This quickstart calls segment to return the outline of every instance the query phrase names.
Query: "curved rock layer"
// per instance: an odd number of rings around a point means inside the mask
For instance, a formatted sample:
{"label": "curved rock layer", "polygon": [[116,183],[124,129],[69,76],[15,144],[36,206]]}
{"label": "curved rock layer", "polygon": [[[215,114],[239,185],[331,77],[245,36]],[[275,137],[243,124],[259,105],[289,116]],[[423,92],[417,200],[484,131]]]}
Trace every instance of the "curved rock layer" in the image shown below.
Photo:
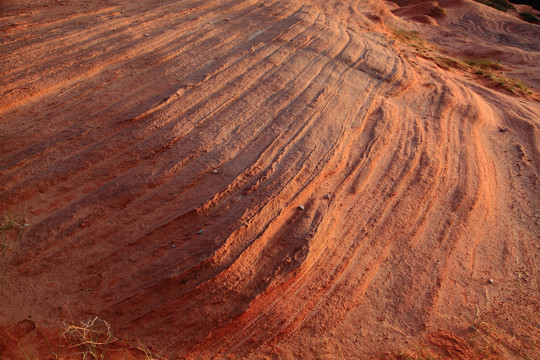
{"label": "curved rock layer", "polygon": [[[494,326],[495,357],[538,356],[539,315],[538,266],[540,222],[538,190],[540,106],[537,101],[489,88],[465,73],[440,68],[391,37],[395,28],[417,28],[448,46],[445,34],[455,30],[471,41],[480,39],[491,46],[512,46],[521,66],[538,78],[539,50],[539,28],[469,1],[442,2],[449,10],[447,24],[426,25],[392,15],[400,5],[379,1],[183,0],[105,1],[79,2],[66,0],[33,3],[7,2],[1,5],[0,200],[2,215],[26,220],[20,239],[16,225],[2,233],[12,250],[0,256],[0,327],[20,344],[22,337],[9,331],[26,319],[52,335],[66,317],[79,321],[96,315],[108,322],[119,336],[140,341],[166,358],[379,358],[422,346],[459,358],[476,358],[475,346],[491,339],[482,324]],[[17,358],[20,349],[5,340],[0,357]],[[474,17],[488,20],[479,28]]]}

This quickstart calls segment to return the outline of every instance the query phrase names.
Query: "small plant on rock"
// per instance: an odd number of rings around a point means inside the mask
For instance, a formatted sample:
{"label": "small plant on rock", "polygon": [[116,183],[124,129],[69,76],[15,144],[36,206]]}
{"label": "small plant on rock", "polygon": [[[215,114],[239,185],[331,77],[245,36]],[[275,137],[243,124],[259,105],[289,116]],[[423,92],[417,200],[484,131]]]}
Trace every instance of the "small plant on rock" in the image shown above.
{"label": "small plant on rock", "polygon": [[100,360],[105,359],[106,354],[109,347],[116,339],[114,337],[109,323],[103,320],[98,317],[94,317],[86,321],[82,321],[80,325],[67,325],[63,335],[65,340],[72,347],[79,348],[84,359]]}
{"label": "small plant on rock", "polygon": [[519,13],[522,19],[530,23],[539,24],[540,24],[540,18],[532,13],[533,12],[522,12],[524,13]]}
{"label": "small plant on rock", "polygon": [[506,12],[509,10],[516,10],[514,6],[512,4],[505,0],[475,0],[475,1],[489,6],[501,11]]}
{"label": "small plant on rock", "polygon": [[439,6],[435,6],[430,10],[429,15],[433,17],[441,17],[446,15],[446,13],[445,9]]}
{"label": "small plant on rock", "polygon": [[4,219],[0,225],[0,256],[10,251],[12,247],[10,240],[10,238],[16,237],[16,240],[21,240],[23,231],[30,224],[27,224],[24,218],[24,213],[21,217],[20,216],[21,220],[17,220],[8,214],[4,218]]}

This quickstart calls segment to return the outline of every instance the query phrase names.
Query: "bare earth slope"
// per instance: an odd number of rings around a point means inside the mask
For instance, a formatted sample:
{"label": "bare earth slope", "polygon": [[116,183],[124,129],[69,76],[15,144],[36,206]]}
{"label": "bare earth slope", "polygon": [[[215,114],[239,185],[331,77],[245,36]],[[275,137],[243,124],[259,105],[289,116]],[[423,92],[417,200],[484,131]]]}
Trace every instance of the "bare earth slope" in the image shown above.
{"label": "bare earth slope", "polygon": [[[393,37],[396,30],[417,31],[447,54],[496,58],[531,87],[540,86],[540,27],[468,0],[431,2],[326,0],[269,0],[13,1],[0,2],[0,214],[19,222],[1,233],[6,251],[0,258],[0,359],[18,359],[35,350],[40,358],[55,358],[50,352],[62,341],[63,321],[76,323],[98,316],[109,323],[117,336],[132,344],[138,339],[156,354],[172,359],[251,358],[327,358],[360,359],[388,357],[418,349],[455,358],[540,358],[539,225],[540,108],[537,94],[517,96],[460,69],[443,68]],[[437,5],[446,9],[446,16],[426,18],[426,11]],[[77,358],[78,347],[61,349],[67,358]],[[144,353],[131,351],[129,357],[144,358]]]}

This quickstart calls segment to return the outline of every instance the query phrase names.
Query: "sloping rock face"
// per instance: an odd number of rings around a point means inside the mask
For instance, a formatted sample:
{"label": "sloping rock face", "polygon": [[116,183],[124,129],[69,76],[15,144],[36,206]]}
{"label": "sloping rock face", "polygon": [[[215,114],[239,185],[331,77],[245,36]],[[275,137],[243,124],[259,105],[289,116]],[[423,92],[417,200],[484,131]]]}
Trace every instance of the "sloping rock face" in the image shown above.
{"label": "sloping rock face", "polygon": [[[416,30],[448,52],[473,56],[476,43],[483,57],[489,48],[533,86],[538,84],[540,28],[472,1],[411,2],[355,1],[207,0],[75,1],[2,2],[0,22],[0,210],[4,220],[0,261],[0,333],[0,358],[17,359],[33,347],[44,357],[53,352],[43,343],[62,343],[63,321],[75,323],[98,316],[109,324],[117,336],[133,344],[137,338],[153,352],[170,359],[251,358],[384,358],[423,347],[428,351],[465,359],[485,354],[499,358],[538,357],[539,314],[538,269],[540,222],[538,187],[540,110],[537,94],[515,96],[459,70],[443,68],[394,38],[396,30]],[[443,6],[446,15],[425,20],[433,6]]]}

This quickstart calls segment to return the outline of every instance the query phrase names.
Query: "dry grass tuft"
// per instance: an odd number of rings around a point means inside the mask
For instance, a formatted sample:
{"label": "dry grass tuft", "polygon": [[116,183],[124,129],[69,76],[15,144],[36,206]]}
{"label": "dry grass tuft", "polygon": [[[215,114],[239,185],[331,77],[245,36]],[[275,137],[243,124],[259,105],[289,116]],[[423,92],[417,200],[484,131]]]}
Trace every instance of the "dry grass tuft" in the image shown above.
{"label": "dry grass tuft", "polygon": [[136,353],[143,353],[147,360],[165,359],[164,358],[153,354],[139,339],[136,346],[131,346],[126,342],[115,337],[109,323],[96,316],[77,325],[65,323],[65,329],[63,333],[63,338],[68,348],[77,348],[83,360],[87,359],[96,360],[104,360],[109,358],[109,353],[114,351],[124,354],[133,349]]}
{"label": "dry grass tuft", "polygon": [[109,323],[103,320],[98,317],[94,317],[86,321],[82,321],[80,325],[70,325],[66,324],[66,328],[63,334],[64,339],[69,346],[80,349],[83,359],[105,359],[107,351],[112,344],[117,341],[114,337]]}
{"label": "dry grass tuft", "polygon": [[26,211],[18,218],[11,217],[11,215],[7,214],[2,222],[0,226],[0,256],[10,251],[12,247],[10,239],[11,238],[15,237],[18,242],[22,237],[23,230],[30,225],[26,223],[25,217]]}

